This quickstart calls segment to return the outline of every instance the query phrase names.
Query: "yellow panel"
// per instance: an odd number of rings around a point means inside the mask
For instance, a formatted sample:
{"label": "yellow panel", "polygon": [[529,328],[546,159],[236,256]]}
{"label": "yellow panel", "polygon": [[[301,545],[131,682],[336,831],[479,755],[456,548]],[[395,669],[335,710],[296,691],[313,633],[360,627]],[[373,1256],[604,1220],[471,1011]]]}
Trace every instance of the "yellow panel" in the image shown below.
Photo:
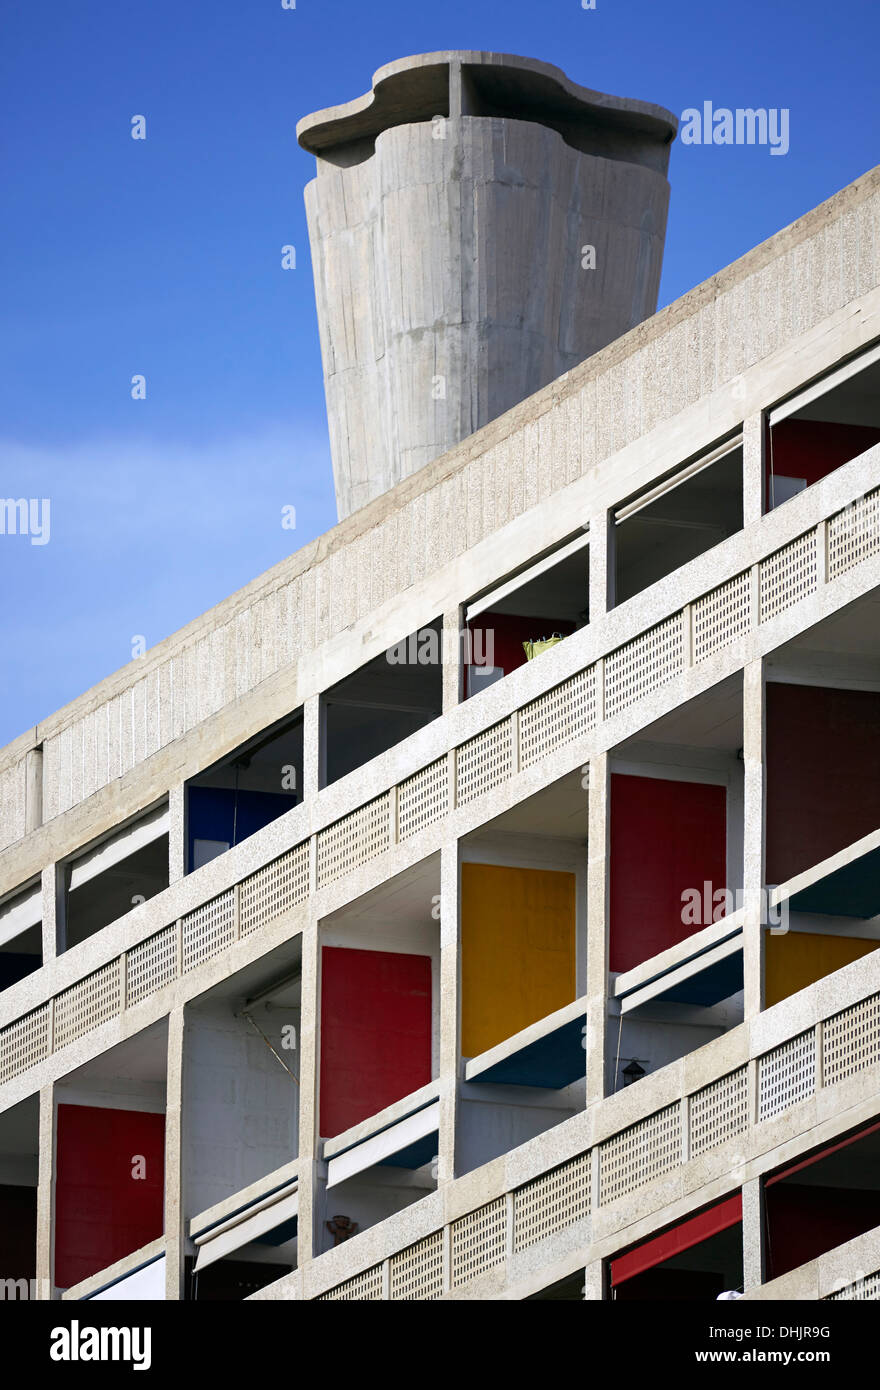
{"label": "yellow panel", "polygon": [[461,906],[462,970],[462,1053],[473,1058],[575,999],[575,874],[562,872],[467,863],[462,865]]}
{"label": "yellow panel", "polygon": [[878,948],[880,943],[876,940],[800,932],[789,932],[778,936],[766,934],[765,965],[765,1003],[767,1007],[814,983],[830,973]]}

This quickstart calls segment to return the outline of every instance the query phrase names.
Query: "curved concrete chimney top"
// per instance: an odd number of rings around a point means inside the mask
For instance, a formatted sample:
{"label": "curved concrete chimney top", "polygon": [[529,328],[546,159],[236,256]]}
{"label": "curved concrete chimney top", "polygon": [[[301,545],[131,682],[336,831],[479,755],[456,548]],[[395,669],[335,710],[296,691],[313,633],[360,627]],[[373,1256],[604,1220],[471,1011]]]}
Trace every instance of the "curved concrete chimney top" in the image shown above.
{"label": "curved concrete chimney top", "polygon": [[370,93],[300,120],[298,142],[317,157],[317,177],[305,191],[313,263],[337,504],[340,520],[651,315],[656,310],[669,196],[666,171],[677,119],[662,107],[580,88],[554,66],[513,55],[457,51],[403,58],[378,69]]}

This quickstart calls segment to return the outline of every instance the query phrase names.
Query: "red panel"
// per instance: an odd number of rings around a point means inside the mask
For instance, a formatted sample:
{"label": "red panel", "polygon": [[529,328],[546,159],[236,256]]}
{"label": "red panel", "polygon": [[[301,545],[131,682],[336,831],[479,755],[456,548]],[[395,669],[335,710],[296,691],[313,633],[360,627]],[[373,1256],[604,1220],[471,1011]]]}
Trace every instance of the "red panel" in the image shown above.
{"label": "red panel", "polygon": [[611,1262],[612,1285],[616,1286],[725,1230],[742,1221],[742,1199],[739,1193],[734,1196],[651,1240]]}
{"label": "red panel", "polygon": [[[614,774],[611,779],[611,808],[610,969],[625,972],[711,923],[712,917],[696,924],[684,922],[682,894],[694,888],[703,894],[705,882],[711,884],[710,895],[726,887],[726,788],[719,786]],[[724,915],[720,905],[716,915]]]}
{"label": "red panel", "polygon": [[880,1192],[792,1183],[780,1183],[765,1191],[765,1209],[767,1225],[767,1243],[768,1279],[775,1278],[808,1262],[880,1224]]}
{"label": "red panel", "polygon": [[[880,826],[880,693],[771,683],[767,687],[767,882],[779,884],[832,855]],[[817,778],[817,755],[821,747],[821,778]]]}
{"label": "red panel", "polygon": [[[876,427],[807,420],[789,419],[781,422],[772,428],[772,464],[773,474],[804,479],[810,486],[880,441],[880,430]],[[768,507],[771,499],[770,483],[771,452],[769,447],[765,450],[766,458]]]}
{"label": "red panel", "polygon": [[[478,620],[469,624],[471,634],[472,652],[476,664],[489,663],[501,668],[505,675],[525,664],[526,658],[522,642],[550,636],[558,632],[565,637],[575,631],[575,625],[555,618],[531,617],[488,611],[478,616]],[[475,685],[477,689],[483,688],[476,679]]]}
{"label": "red panel", "polygon": [[[57,1121],[57,1175],[55,1240],[56,1260],[55,1280],[59,1287],[68,1288],[163,1235],[164,1150],[165,1117],[161,1114],[72,1105],[59,1105]],[[142,1168],[136,1167],[136,1156],[143,1156]],[[140,1169],[146,1176],[134,1176]]]}
{"label": "red panel", "polygon": [[431,958],[426,956],[331,947],[322,948],[320,1135],[331,1138],[431,1081]]}

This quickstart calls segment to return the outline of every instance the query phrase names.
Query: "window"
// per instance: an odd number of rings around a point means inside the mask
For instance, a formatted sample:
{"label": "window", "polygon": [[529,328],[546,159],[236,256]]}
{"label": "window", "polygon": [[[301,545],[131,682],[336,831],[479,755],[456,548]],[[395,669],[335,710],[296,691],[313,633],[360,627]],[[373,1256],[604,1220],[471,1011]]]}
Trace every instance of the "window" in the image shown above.
{"label": "window", "polygon": [[587,624],[589,617],[588,533],[583,531],[471,601],[466,609],[465,672],[465,699],[481,691]]}
{"label": "window", "polygon": [[329,785],[394,746],[438,717],[442,709],[442,628],[440,619],[410,634],[327,691],[321,701],[325,767],[321,785]]}
{"label": "window", "polygon": [[168,807],[166,803],[102,841],[72,861],[68,867],[66,907],[66,948],[74,946],[166,888],[169,882]]}
{"label": "window", "polygon": [[301,709],[258,734],[188,782],[186,791],[187,809],[188,871],[194,871],[243,841],[301,802],[302,794],[303,729]]}
{"label": "window", "polygon": [[41,886],[38,882],[28,890],[18,893],[0,906],[0,990],[5,989],[42,966],[42,911]]}
{"label": "window", "polygon": [[622,603],[743,528],[743,451],[741,434],[697,458],[617,509],[614,515],[614,602]]}
{"label": "window", "polygon": [[769,412],[765,453],[765,510],[771,510],[867,450],[880,441],[880,344],[861,354]]}

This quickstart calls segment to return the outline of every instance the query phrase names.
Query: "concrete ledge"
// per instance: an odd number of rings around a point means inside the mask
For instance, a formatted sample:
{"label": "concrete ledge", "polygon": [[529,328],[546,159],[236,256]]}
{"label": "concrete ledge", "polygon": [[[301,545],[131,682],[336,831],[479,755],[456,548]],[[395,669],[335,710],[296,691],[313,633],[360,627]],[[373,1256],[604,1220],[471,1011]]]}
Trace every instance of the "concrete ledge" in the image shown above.
{"label": "concrete ledge", "polygon": [[538,99],[561,112],[650,135],[663,146],[674,138],[678,123],[672,113],[653,103],[610,96],[578,85],[559,68],[536,59],[494,52],[453,50],[433,52],[402,58],[382,66],[374,73],[371,91],[350,101],[306,115],[297,124],[297,138],[302,147],[319,156],[333,146],[371,138],[392,126],[437,115],[439,90],[436,70],[461,65],[490,68],[504,73],[509,98],[528,112]]}

